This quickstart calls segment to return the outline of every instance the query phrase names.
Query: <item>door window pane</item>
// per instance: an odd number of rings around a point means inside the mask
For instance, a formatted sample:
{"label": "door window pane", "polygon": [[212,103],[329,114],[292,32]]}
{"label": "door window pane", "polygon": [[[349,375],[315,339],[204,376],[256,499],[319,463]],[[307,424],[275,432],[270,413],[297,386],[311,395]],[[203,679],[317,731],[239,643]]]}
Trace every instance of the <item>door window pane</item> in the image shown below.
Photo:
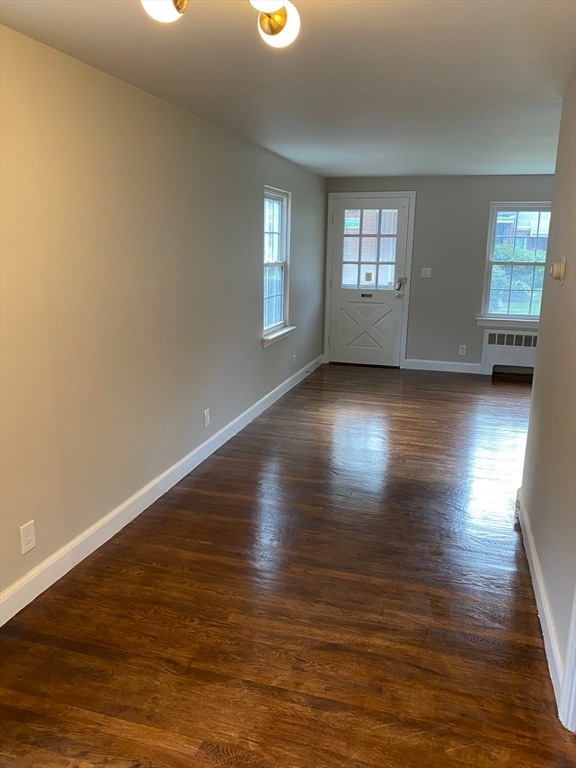
{"label": "door window pane", "polygon": [[396,235],[397,233],[398,210],[388,210],[384,209],[381,213],[381,225],[380,232],[381,234]]}
{"label": "door window pane", "polygon": [[378,242],[378,238],[374,237],[362,237],[361,256],[362,262],[377,262]]}
{"label": "door window pane", "polygon": [[394,285],[394,275],[395,267],[392,265],[382,265],[382,264],[378,266],[378,289],[389,290],[393,289]]}
{"label": "door window pane", "polygon": [[393,262],[395,261],[396,253],[396,245],[397,241],[396,237],[384,237],[380,239],[379,259],[380,261]]}
{"label": "door window pane", "polygon": [[344,234],[351,235],[360,234],[360,225],[361,211],[358,209],[346,209],[344,215]]}
{"label": "door window pane", "polygon": [[367,209],[363,211],[362,230],[362,234],[378,234],[378,230],[379,210]]}
{"label": "door window pane", "polygon": [[342,288],[352,289],[356,289],[358,286],[358,266],[355,264],[343,264],[342,277]]}
{"label": "door window pane", "polygon": [[375,288],[376,284],[376,265],[370,267],[362,266],[361,271],[360,288]]}
{"label": "door window pane", "polygon": [[343,261],[359,261],[359,242],[360,242],[358,237],[345,237],[343,244]]}

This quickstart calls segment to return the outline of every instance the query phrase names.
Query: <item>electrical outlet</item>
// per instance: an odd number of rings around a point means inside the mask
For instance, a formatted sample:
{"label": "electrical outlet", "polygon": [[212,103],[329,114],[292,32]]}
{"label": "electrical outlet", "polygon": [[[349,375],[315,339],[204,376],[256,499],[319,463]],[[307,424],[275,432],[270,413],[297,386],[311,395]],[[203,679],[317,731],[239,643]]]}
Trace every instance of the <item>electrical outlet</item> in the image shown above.
{"label": "electrical outlet", "polygon": [[20,527],[21,552],[24,554],[33,549],[36,545],[35,537],[34,520],[32,520]]}
{"label": "electrical outlet", "polygon": [[425,267],[421,268],[421,277],[424,278],[431,278],[432,274],[432,269],[430,268]]}
{"label": "electrical outlet", "polygon": [[203,415],[204,423],[204,427],[207,428],[210,424],[210,409],[208,408],[204,410]]}
{"label": "electrical outlet", "polygon": [[293,366],[295,369],[296,365],[296,357],[295,353],[292,357]]}
{"label": "electrical outlet", "polygon": [[459,345],[459,355],[462,356],[466,356],[467,352],[467,345],[461,344],[463,345]]}

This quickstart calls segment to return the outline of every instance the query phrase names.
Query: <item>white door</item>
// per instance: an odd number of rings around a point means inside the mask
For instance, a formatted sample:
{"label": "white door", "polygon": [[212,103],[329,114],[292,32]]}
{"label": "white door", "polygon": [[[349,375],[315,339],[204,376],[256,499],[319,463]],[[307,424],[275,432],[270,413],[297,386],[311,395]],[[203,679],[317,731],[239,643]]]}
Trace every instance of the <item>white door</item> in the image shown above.
{"label": "white door", "polygon": [[408,282],[408,253],[411,236],[415,196],[413,192],[391,196],[383,193],[363,196],[331,195],[331,204],[329,248],[332,256],[329,284],[328,340],[330,361],[371,365],[400,366],[402,341],[405,337],[405,294]]}

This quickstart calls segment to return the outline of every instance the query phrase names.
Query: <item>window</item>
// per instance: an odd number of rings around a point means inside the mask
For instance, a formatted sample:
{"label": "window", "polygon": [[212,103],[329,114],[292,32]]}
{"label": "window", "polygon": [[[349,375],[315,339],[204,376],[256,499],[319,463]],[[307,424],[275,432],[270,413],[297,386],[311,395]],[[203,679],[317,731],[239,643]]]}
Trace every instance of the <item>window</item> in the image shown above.
{"label": "window", "polygon": [[483,317],[538,320],[540,312],[550,218],[550,203],[492,203],[491,208],[487,255],[487,267],[483,308]]}
{"label": "window", "polygon": [[294,328],[288,325],[288,273],[289,251],[290,209],[291,193],[265,186],[264,207],[263,292],[263,311],[264,345],[284,336]]}

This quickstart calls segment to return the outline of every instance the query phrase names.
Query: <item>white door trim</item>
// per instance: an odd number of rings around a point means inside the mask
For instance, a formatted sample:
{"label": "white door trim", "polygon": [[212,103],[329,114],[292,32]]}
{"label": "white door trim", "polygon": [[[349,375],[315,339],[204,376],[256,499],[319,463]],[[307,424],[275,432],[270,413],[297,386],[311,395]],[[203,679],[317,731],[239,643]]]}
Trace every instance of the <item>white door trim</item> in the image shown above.
{"label": "white door trim", "polygon": [[400,353],[400,368],[405,368],[407,339],[408,315],[412,275],[411,271],[414,231],[416,191],[389,191],[385,192],[343,192],[329,193],[328,198],[326,273],[325,302],[325,319],[324,362],[329,363],[329,340],[331,329],[332,284],[335,239],[333,225],[335,202],[342,199],[365,199],[408,198],[409,202],[406,262],[406,274],[408,278],[408,283],[405,291],[402,309],[401,324]]}

